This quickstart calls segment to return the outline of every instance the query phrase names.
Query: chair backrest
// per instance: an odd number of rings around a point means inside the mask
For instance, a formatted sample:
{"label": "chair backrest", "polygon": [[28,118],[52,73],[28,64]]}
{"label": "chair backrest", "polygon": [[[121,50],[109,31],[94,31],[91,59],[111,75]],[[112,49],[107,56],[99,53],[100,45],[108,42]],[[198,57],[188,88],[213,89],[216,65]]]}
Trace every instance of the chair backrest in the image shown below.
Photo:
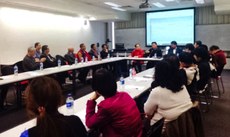
{"label": "chair backrest", "polygon": [[14,73],[13,69],[13,65],[3,65],[5,66],[1,66],[1,72],[3,76],[9,75]]}
{"label": "chair backrest", "polygon": [[[64,57],[60,55],[56,55],[56,61],[61,60],[61,65],[66,65],[66,61],[67,62],[65,58]],[[56,64],[57,64],[57,63],[56,62]]]}
{"label": "chair backrest", "polygon": [[150,126],[149,130],[147,132],[146,137],[161,137],[163,125],[164,125],[164,118],[161,119],[154,124],[155,125]]}
{"label": "chair backrest", "polygon": [[189,110],[180,115],[177,119],[166,124],[165,125],[165,136],[168,137],[204,137],[203,126],[200,112],[198,108],[193,108]]}
{"label": "chair backrest", "polygon": [[13,66],[17,65],[18,69],[18,73],[20,73],[25,72],[23,68],[23,61],[20,61],[16,62]]}

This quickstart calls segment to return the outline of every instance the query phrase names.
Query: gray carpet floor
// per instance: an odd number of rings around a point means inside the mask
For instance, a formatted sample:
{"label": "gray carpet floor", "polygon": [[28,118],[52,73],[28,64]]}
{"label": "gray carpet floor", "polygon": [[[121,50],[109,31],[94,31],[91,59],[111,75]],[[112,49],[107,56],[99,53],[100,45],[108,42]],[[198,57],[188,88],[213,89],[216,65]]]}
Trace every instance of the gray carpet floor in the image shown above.
{"label": "gray carpet floor", "polygon": [[[205,133],[206,137],[230,137],[230,83],[229,85],[230,77],[230,71],[224,71],[222,76],[223,78],[225,89],[225,93],[221,95],[221,97],[217,99],[213,99],[213,103],[210,107],[210,110],[207,112],[201,114],[203,114],[204,122],[203,120],[204,124]],[[28,120],[28,119],[25,108],[20,108],[22,109],[14,109],[7,112],[2,113],[1,111],[0,115],[0,133],[15,126]],[[85,84],[85,85],[80,84],[76,90],[75,98],[78,98],[85,95],[91,92],[92,92],[92,90],[89,84]],[[15,100],[13,93],[8,93],[8,97],[12,102],[13,104],[14,98]],[[214,86],[214,91],[215,89],[215,84]]]}

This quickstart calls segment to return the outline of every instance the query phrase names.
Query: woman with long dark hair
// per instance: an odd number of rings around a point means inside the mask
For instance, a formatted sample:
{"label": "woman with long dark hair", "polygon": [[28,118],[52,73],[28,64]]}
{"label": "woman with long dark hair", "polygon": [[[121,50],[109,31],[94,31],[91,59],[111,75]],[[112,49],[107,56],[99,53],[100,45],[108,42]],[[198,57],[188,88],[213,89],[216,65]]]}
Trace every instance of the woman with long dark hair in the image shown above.
{"label": "woman with long dark hair", "polygon": [[162,118],[164,118],[166,123],[167,122],[174,120],[184,112],[188,110],[192,107],[192,103],[189,95],[184,84],[183,78],[182,78],[180,74],[179,67],[175,67],[173,62],[170,63],[170,62],[163,60],[156,65],[155,72],[155,82],[157,86],[153,88],[145,104],[144,105],[144,110],[147,115],[151,118],[151,125],[155,124],[154,123]]}
{"label": "woman with long dark hair", "polygon": [[54,79],[47,77],[40,77],[31,81],[31,82],[27,88],[26,91],[28,94],[27,103],[26,107],[29,115],[37,118],[37,122],[36,126],[31,128],[28,130],[24,131],[21,135],[21,137],[86,137],[86,130],[83,124],[80,119],[76,116],[65,116],[61,114],[58,112],[58,108],[61,104],[61,89],[58,83]]}

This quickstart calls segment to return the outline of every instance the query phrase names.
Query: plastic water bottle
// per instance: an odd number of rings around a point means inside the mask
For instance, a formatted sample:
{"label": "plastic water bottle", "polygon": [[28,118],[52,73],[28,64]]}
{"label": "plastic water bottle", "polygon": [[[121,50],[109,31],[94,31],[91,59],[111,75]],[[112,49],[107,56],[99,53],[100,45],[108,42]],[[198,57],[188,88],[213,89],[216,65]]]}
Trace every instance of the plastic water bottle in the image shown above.
{"label": "plastic water bottle", "polygon": [[79,64],[78,63],[78,59],[76,57],[75,59],[75,65]]}
{"label": "plastic water bottle", "polygon": [[40,62],[40,71],[44,70],[43,69],[43,64],[44,63]]}
{"label": "plastic water bottle", "polygon": [[58,67],[61,67],[61,61],[62,60],[58,59]]}
{"label": "plastic water bottle", "polygon": [[81,63],[84,63],[84,60],[82,56],[81,59]]}
{"label": "plastic water bottle", "polygon": [[157,54],[155,52],[154,57],[155,58],[157,58]]}
{"label": "plastic water bottle", "polygon": [[85,62],[88,62],[88,57],[86,55],[85,60]]}
{"label": "plastic water bottle", "polygon": [[121,75],[120,80],[121,90],[124,90],[125,82],[123,75],[122,77]]}
{"label": "plastic water bottle", "polygon": [[67,95],[66,102],[67,114],[69,115],[73,115],[74,113],[74,100],[71,93],[70,93]]}
{"label": "plastic water bottle", "polygon": [[118,51],[116,54],[116,57],[119,57]]}
{"label": "plastic water bottle", "polygon": [[127,57],[127,54],[126,51],[124,56]]}
{"label": "plastic water bottle", "polygon": [[110,58],[110,54],[108,52],[107,58],[109,59]]}
{"label": "plastic water bottle", "polygon": [[92,56],[92,61],[96,60],[95,59],[95,56]]}
{"label": "plastic water bottle", "polygon": [[129,70],[129,78],[132,79],[133,78],[132,69],[131,67]]}
{"label": "plastic water bottle", "polygon": [[17,76],[18,74],[18,66],[16,64],[14,67],[14,75]]}
{"label": "plastic water bottle", "polygon": [[102,59],[101,58],[100,52],[98,55],[98,60]]}

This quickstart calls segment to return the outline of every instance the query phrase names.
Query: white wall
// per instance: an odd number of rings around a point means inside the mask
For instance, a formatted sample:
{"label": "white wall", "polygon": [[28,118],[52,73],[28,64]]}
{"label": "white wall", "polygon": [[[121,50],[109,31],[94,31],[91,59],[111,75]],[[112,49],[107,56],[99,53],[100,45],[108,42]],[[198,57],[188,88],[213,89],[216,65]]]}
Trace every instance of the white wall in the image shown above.
{"label": "white wall", "polygon": [[55,56],[57,54],[64,55],[67,51],[67,47],[74,47],[76,52],[79,48],[79,44],[84,42],[87,46],[87,50],[90,50],[90,44],[99,42],[100,44],[104,43],[106,35],[105,30],[105,22],[87,22],[88,25],[84,25],[84,20],[80,18],[77,18],[59,15],[31,11],[11,9],[7,8],[0,8],[0,60],[0,64],[6,64],[13,63],[17,61],[22,60],[26,54],[28,47],[33,46],[35,42],[41,42],[42,45],[46,44],[49,45],[51,51],[51,55]]}

